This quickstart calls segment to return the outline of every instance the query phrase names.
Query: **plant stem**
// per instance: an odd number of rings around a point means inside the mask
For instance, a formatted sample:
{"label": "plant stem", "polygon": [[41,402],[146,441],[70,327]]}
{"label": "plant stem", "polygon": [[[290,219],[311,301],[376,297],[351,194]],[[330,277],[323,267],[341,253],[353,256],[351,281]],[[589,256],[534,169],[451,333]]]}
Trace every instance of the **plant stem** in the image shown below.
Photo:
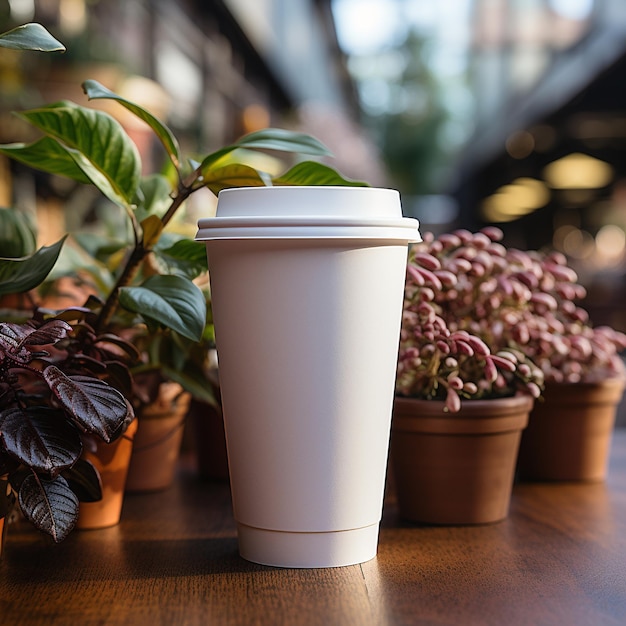
{"label": "plant stem", "polygon": [[195,190],[193,185],[201,175],[200,168],[196,168],[186,179],[179,181],[179,183],[176,195],[172,199],[172,203],[162,218],[162,222],[164,227],[166,226],[183,203]]}
{"label": "plant stem", "polygon": [[141,265],[150,250],[144,247],[142,242],[138,242],[134,248],[126,263],[123,270],[106,300],[104,305],[99,314],[95,326],[95,331],[97,335],[103,332],[109,324],[117,308],[119,300],[119,293],[121,288],[129,285],[138,272]]}
{"label": "plant stem", "polygon": [[[136,240],[135,245],[123,269],[102,308],[95,324],[95,333],[99,334],[106,330],[118,307],[120,289],[131,284],[138,272],[144,260],[152,250],[152,246],[145,246],[143,240]],[[199,176],[199,170],[195,170],[186,181],[180,181],[177,192],[172,198],[171,203],[161,220],[164,228],[166,226],[183,203],[191,194],[195,190],[192,186]]]}
{"label": "plant stem", "polygon": [[190,190],[188,190],[186,194],[179,193],[174,197],[170,206],[164,215],[162,219],[163,227],[165,227],[169,222],[182,204],[190,194]]}

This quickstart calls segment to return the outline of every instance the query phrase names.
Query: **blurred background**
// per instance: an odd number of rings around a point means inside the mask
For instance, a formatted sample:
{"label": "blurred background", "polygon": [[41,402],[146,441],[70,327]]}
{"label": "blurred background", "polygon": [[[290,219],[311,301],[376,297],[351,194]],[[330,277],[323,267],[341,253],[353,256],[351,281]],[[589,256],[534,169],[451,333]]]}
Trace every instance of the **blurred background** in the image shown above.
{"label": "blurred background", "polygon": [[[89,77],[144,106],[171,126],[187,154],[205,154],[252,130],[273,126],[302,130],[320,138],[336,155],[331,164],[349,177],[401,190],[405,214],[419,218],[423,231],[443,232],[460,227],[474,230],[491,223],[503,228],[507,244],[528,249],[554,248],[566,254],[590,293],[586,306],[595,322],[626,330],[625,240],[626,234],[626,2],[619,0],[268,0],[0,0],[0,32],[32,20],[42,24],[68,48],[64,54],[22,53],[4,48],[0,54],[0,143],[28,140],[28,129],[11,112],[66,99],[88,105],[79,84]],[[0,157],[0,205],[36,210],[42,244],[54,241],[81,222],[99,220],[74,184],[37,176]],[[147,171],[160,166],[146,126],[122,116],[122,106],[111,109],[137,141]]]}

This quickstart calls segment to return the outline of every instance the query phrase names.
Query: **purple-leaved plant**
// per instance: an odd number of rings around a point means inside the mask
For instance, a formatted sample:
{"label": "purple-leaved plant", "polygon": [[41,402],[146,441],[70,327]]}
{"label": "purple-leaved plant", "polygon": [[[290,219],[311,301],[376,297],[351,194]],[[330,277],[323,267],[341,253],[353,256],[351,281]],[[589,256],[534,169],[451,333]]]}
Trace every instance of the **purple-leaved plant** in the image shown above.
{"label": "purple-leaved plant", "polygon": [[508,249],[501,244],[502,232],[493,226],[476,233],[460,230],[436,238],[426,233],[423,243],[413,247],[408,264],[396,393],[407,396],[445,400],[447,411],[458,411],[462,398],[470,399],[509,396],[522,392],[538,397],[544,382],[594,382],[610,377],[624,376],[624,365],[619,353],[626,348],[626,335],[606,326],[593,328],[586,310],[575,304],[586,296],[585,290],[562,254]]}

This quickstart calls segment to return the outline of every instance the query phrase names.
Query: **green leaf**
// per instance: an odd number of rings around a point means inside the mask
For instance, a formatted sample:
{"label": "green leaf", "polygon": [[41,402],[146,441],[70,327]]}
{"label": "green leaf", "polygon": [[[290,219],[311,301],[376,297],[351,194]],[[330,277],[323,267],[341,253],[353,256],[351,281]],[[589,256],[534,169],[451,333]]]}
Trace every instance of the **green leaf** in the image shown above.
{"label": "green leaf", "polygon": [[206,248],[205,244],[188,239],[182,239],[167,247],[156,246],[154,252],[158,259],[165,264],[171,273],[184,276],[192,280],[198,276],[208,271]]}
{"label": "green leaf", "polygon": [[32,255],[36,250],[36,238],[35,229],[27,214],[17,209],[9,208],[0,208],[0,249],[6,258],[18,258]]}
{"label": "green leaf", "polygon": [[141,221],[141,225],[143,233],[143,243],[146,248],[149,248],[155,245],[159,240],[163,231],[163,222],[157,215],[150,215]]}
{"label": "green leaf", "polygon": [[141,164],[139,154],[135,145],[118,122],[106,113],[83,107],[67,101],[20,113],[19,116],[39,129],[65,147],[78,166],[94,184],[110,199],[121,206],[126,207],[131,205],[137,191],[141,172]]}
{"label": "green leaf", "polygon": [[244,136],[235,143],[235,147],[259,149],[267,149],[281,151],[323,156],[330,156],[331,154],[327,147],[318,140],[310,135],[303,133],[291,131],[283,129],[269,128],[251,133]]}
{"label": "green leaf", "polygon": [[163,216],[171,204],[172,200],[171,195],[173,190],[169,180],[165,176],[158,174],[154,174],[148,176],[142,177],[139,187],[142,193],[141,199],[137,201],[137,207],[135,210],[135,215],[138,222],[142,222],[148,215],[156,215]]}
{"label": "green leaf", "polygon": [[81,277],[88,275],[88,279],[97,290],[98,294],[104,298],[114,286],[115,278],[113,272],[107,265],[107,261],[118,251],[125,248],[124,244],[94,233],[75,233],[64,247],[55,266],[49,276],[49,280],[54,280],[64,276],[75,276],[80,269]]}
{"label": "green leaf", "polygon": [[35,169],[41,170],[51,174],[63,176],[85,184],[91,184],[91,180],[77,164],[75,160],[67,149],[56,141],[47,136],[31,144],[18,143],[0,145],[0,152],[15,160]]}
{"label": "green leaf", "polygon": [[273,150],[293,153],[323,156],[331,156],[329,150],[317,139],[307,134],[281,129],[270,128],[257,131],[244,136],[233,144],[225,147],[209,155],[202,161],[201,168],[205,173],[210,166],[229,153],[236,149],[241,148],[260,150]]}
{"label": "green leaf", "polygon": [[223,189],[233,187],[265,186],[272,183],[269,176],[249,166],[241,164],[230,164],[225,166],[216,168],[209,166],[201,171],[203,179],[203,184],[211,190],[216,196]]}
{"label": "green leaf", "polygon": [[0,47],[16,49],[47,52],[60,51],[62,52],[66,50],[65,46],[53,37],[42,25],[35,23],[27,23],[4,33],[0,34]]}
{"label": "green leaf", "polygon": [[365,187],[369,186],[367,183],[345,179],[334,169],[321,163],[310,161],[305,161],[296,165],[280,176],[272,180],[273,184],[278,186],[282,185],[315,186],[352,186]]}
{"label": "green leaf", "polygon": [[125,287],[120,290],[120,305],[129,310],[170,329],[194,341],[199,341],[202,335],[206,321],[206,300],[201,290],[190,280],[180,276],[156,275],[149,278],[139,287]]}
{"label": "green leaf", "polygon": [[0,258],[0,295],[26,292],[40,285],[50,273],[56,262],[66,237],[63,238],[51,246],[41,248],[33,255],[19,259],[12,259]]}
{"label": "green leaf", "polygon": [[61,475],[54,480],[44,480],[32,472],[25,478],[20,487],[18,495],[20,507],[26,518],[32,522],[36,527],[52,536],[55,542],[59,542],[66,538],[73,528],[78,517],[79,501],[67,482]]}
{"label": "green leaf", "polygon": [[[80,247],[81,251],[86,252],[86,255],[96,260],[100,263],[104,264],[109,260],[111,256],[117,255],[128,248],[129,243],[123,240],[114,238],[105,234],[90,232],[74,232],[71,237]],[[81,268],[88,260],[84,258],[77,260]],[[75,246],[68,246],[64,252],[70,247]]]}
{"label": "green leaf", "polygon": [[161,367],[162,374],[168,379],[181,385],[184,389],[192,394],[197,399],[208,403],[212,405],[217,405],[218,401],[215,393],[211,385],[207,384],[207,380],[199,367],[193,365],[183,370],[174,369],[163,364]]}
{"label": "green leaf", "polygon": [[97,99],[111,99],[117,101],[123,106],[150,126],[161,142],[175,167],[179,169],[181,161],[180,150],[177,140],[168,127],[150,113],[138,105],[116,94],[96,81],[91,79],[84,82],[82,86],[85,93],[90,100]]}

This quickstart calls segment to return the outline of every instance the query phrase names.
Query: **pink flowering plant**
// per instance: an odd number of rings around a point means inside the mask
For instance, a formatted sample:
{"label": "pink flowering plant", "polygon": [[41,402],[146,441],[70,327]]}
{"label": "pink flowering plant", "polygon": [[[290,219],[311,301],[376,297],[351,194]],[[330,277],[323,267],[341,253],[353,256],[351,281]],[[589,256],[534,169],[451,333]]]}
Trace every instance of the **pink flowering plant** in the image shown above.
{"label": "pink flowering plant", "polygon": [[447,411],[459,411],[461,399],[501,397],[524,393],[538,398],[545,382],[595,382],[609,377],[624,376],[624,365],[619,353],[626,348],[626,335],[607,327],[593,327],[586,311],[575,303],[586,296],[585,290],[562,254],[506,249],[501,243],[503,232],[490,226],[477,233],[461,230],[435,237],[426,233],[423,243],[412,248],[408,266],[397,381],[397,394],[406,396],[444,400]]}

